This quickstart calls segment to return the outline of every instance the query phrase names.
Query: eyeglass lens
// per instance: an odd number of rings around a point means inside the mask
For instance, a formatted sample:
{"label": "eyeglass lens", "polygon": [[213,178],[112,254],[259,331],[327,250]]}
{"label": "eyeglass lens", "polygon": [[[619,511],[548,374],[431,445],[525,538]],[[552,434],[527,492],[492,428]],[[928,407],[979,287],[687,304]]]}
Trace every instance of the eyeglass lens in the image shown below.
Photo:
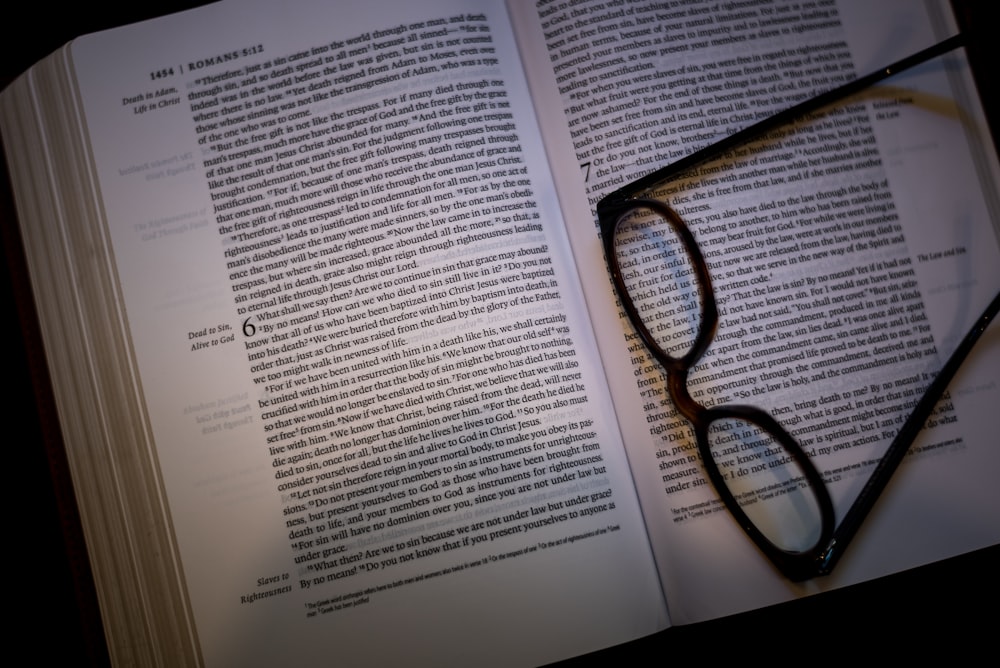
{"label": "eyeglass lens", "polygon": [[702,322],[700,286],[692,259],[673,226],[660,213],[648,208],[633,208],[618,223],[614,247],[622,280],[628,296],[653,340],[664,353],[673,358],[680,358],[688,354],[697,338]]}
{"label": "eyeglass lens", "polygon": [[707,440],[712,459],[737,503],[753,524],[772,544],[785,551],[796,553],[805,552],[817,547],[822,527],[820,508],[817,498],[803,471],[792,456],[770,432],[747,420],[736,418],[722,418],[712,421],[707,430]]}

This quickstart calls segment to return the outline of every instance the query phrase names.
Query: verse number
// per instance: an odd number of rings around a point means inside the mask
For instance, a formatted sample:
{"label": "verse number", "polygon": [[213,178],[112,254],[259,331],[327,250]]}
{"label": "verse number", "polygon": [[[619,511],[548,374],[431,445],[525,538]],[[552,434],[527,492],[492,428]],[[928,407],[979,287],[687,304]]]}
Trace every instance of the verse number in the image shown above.
{"label": "verse number", "polygon": [[164,78],[170,76],[174,76],[174,71],[173,67],[170,67],[158,70],[150,72],[151,80],[156,80]]}

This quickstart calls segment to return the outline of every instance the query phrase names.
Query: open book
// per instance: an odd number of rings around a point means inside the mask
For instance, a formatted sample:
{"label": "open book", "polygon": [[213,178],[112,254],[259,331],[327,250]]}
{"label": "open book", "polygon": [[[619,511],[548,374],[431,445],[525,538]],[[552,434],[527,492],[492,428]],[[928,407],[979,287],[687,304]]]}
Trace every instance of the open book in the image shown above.
{"label": "open book", "polygon": [[[975,350],[838,569],[828,577],[793,585],[775,571],[727,514],[703,474],[692,438],[667,397],[663,376],[618,310],[599,241],[593,207],[609,191],[792,103],[916,51],[954,32],[950,10],[940,3],[778,2],[369,2],[346,10],[317,0],[224,2],[79,39],[35,67],[0,96],[0,119],[55,395],[113,660],[136,664],[305,665],[332,659],[350,664],[535,664],[566,658],[656,632],[841,587],[999,542],[1000,459],[991,418],[1000,396],[1000,351],[994,326]],[[792,156],[694,176],[713,192],[671,196],[709,256],[721,307],[720,335],[692,376],[704,399],[759,404],[777,415],[811,453],[842,514],[927,380],[1000,285],[996,160],[962,53],[921,69],[846,118],[832,121],[802,161]]]}

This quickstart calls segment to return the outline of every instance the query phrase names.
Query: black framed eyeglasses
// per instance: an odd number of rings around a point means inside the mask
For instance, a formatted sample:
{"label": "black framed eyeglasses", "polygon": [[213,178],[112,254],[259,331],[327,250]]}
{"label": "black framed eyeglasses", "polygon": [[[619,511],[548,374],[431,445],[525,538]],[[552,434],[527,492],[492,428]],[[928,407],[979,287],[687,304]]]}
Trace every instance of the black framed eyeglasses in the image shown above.
{"label": "black framed eyeglasses", "polygon": [[[724,505],[745,532],[784,575],[795,582],[830,573],[942,397],[954,375],[1000,307],[998,293],[924,391],[839,525],[835,525],[834,506],[825,481],[803,447],[770,413],[754,406],[725,403],[705,406],[690,391],[689,374],[715,340],[720,320],[717,299],[705,255],[690,229],[672,205],[649,193],[671,191],[663,185],[690,174],[718,175],[713,168],[701,167],[721,157],[731,161],[750,142],[785,137],[782,129],[834,105],[844,105],[850,98],[888,77],[962,46],[958,35],[877,72],[800,103],[629,184],[601,200],[597,206],[603,248],[622,308],[651,355],[665,370],[668,393],[678,412],[692,425],[704,470]],[[740,234],[776,234],[772,216],[756,218],[756,211],[735,206],[731,212]],[[748,288],[761,266],[788,266],[781,254],[764,254],[762,265],[743,269]],[[740,355],[739,336],[745,329],[727,333],[725,350]]]}

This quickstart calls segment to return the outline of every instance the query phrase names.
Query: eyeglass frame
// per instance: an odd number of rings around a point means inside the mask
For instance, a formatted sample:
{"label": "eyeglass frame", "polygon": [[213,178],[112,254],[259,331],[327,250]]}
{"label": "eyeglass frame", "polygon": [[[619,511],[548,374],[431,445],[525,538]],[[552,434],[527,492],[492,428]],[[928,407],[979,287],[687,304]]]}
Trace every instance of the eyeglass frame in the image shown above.
{"label": "eyeglass frame", "polygon": [[[706,407],[695,401],[687,390],[688,372],[709,348],[718,326],[718,310],[708,265],[690,229],[669,205],[659,200],[634,195],[669,180],[703,162],[719,156],[771,130],[862,91],[885,79],[965,45],[960,33],[882,69],[794,105],[630,183],[601,199],[596,206],[605,258],[621,305],[649,352],[666,371],[668,392],[677,410],[694,428],[699,452],[706,473],[720,499],[741,528],[784,576],[795,582],[829,574],[864,521],[974,344],[1000,309],[999,291],[933,379],[875,468],[841,522],[836,527],[832,500],[826,483],[800,444],[769,414],[758,407],[735,404]],[[801,551],[787,550],[774,543],[752,522],[734,496],[715,461],[707,439],[710,423],[724,419],[738,419],[753,423],[771,435],[797,463],[816,500],[820,519],[820,534],[813,547]],[[670,356],[655,340],[631,298],[620,267],[615,246],[618,225],[628,213],[645,208],[660,216],[671,226],[687,252],[698,281],[701,313],[697,335],[688,351],[681,357]]]}

